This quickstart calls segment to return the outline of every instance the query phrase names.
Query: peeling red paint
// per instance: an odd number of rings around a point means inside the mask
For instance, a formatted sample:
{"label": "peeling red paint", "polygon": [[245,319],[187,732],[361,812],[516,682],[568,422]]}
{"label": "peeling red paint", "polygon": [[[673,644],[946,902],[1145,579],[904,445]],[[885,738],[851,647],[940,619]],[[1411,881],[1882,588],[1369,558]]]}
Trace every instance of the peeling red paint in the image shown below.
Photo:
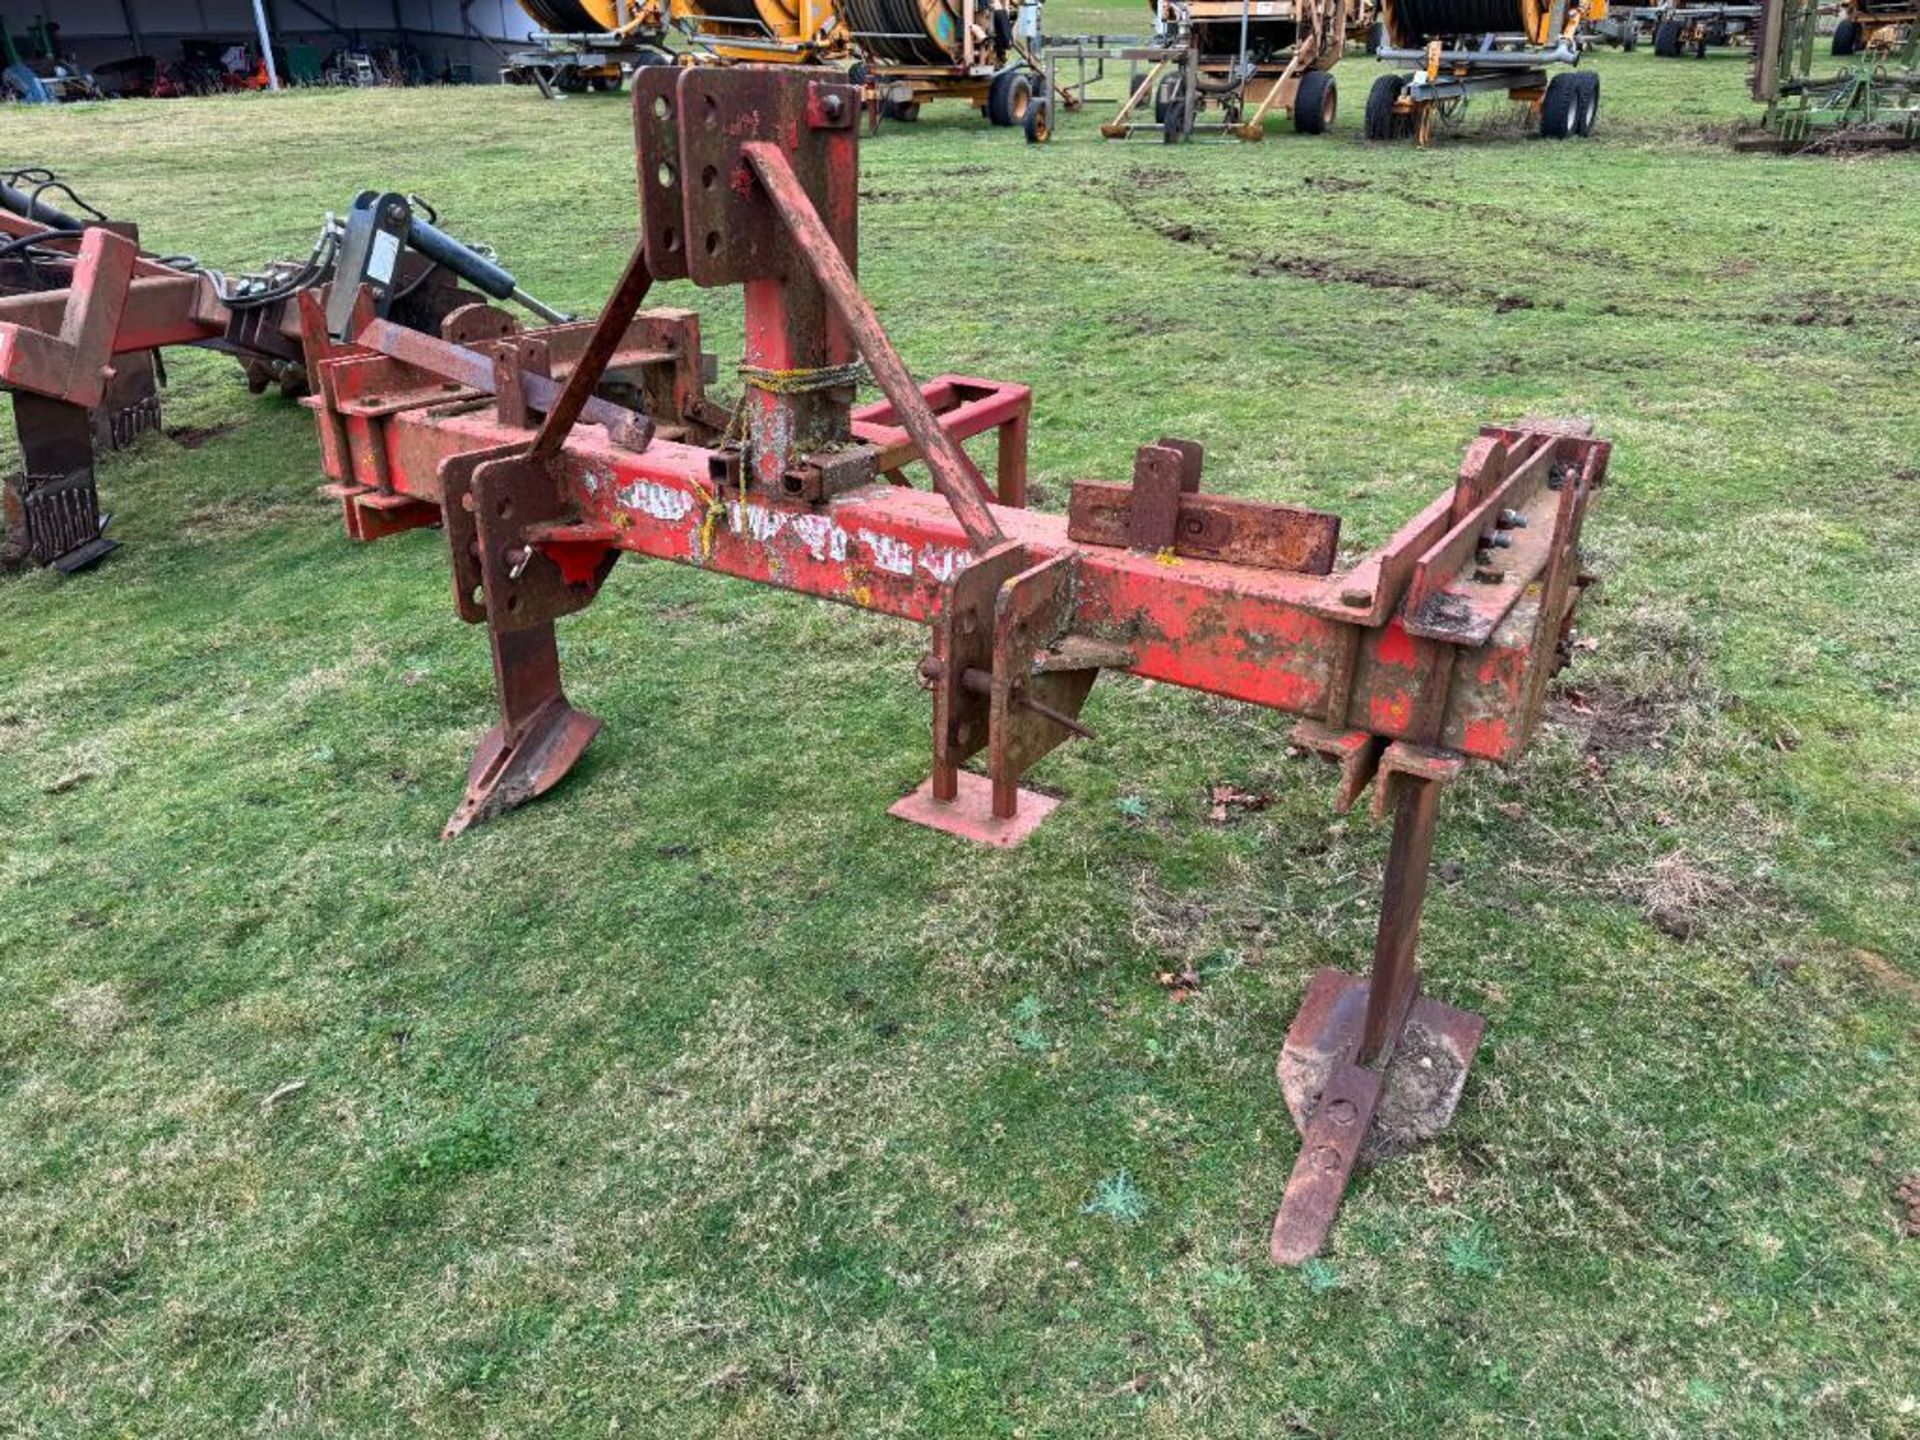
{"label": "peeling red paint", "polygon": [[1375,658],[1382,664],[1410,667],[1416,663],[1417,651],[1413,640],[1397,617],[1390,620],[1380,635]]}

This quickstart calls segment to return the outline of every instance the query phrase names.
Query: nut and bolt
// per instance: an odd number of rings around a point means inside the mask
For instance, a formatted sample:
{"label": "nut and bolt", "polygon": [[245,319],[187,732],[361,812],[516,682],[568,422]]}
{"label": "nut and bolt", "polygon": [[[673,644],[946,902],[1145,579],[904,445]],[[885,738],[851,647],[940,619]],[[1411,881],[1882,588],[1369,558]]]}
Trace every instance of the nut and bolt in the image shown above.
{"label": "nut and bolt", "polygon": [[1527,527],[1528,519],[1524,513],[1510,508],[1504,508],[1498,512],[1497,521],[1498,526],[1503,529],[1522,529]]}

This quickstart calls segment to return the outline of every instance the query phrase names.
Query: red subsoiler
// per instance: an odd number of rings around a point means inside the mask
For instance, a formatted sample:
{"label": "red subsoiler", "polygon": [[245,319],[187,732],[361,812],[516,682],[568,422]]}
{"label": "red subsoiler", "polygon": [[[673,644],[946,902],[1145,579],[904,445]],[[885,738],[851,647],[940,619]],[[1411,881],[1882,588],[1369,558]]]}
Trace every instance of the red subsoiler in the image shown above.
{"label": "red subsoiler", "polygon": [[[1529,743],[1584,585],[1577,544],[1589,499],[1604,480],[1610,447],[1576,426],[1527,421],[1482,429],[1453,484],[1381,547],[1336,570],[1339,518],[1312,509],[1205,494],[1201,446],[1167,439],[1139,448],[1130,484],[1077,482],[1065,517],[1025,509],[1027,387],[951,375],[916,385],[854,279],[859,91],[825,70],[655,67],[634,79],[642,236],[598,322],[520,330],[504,312],[476,303],[450,316],[437,337],[378,318],[364,293],[329,327],[317,292],[300,297],[301,327],[328,484],[355,539],[442,524],[461,618],[488,629],[501,716],[480,744],[449,837],[550,790],[600,728],[564,696],[554,622],[590,604],[625,551],[853,604],[931,627],[920,677],[933,694],[932,774],[894,813],[980,843],[1017,845],[1055,802],[1021,788],[1023,774],[1071,736],[1099,671],[1123,671],[1297,714],[1299,742],[1337,764],[1342,812],[1373,783],[1373,811],[1393,818],[1375,953],[1366,978],[1326,969],[1313,978],[1281,1053],[1280,1079],[1304,1138],[1272,1234],[1275,1260],[1295,1264],[1319,1250],[1357,1161],[1435,1132],[1452,1118],[1484,1021],[1420,994],[1416,947],[1441,791],[1469,758],[1510,763]],[[91,404],[114,355],[180,340],[153,312],[170,280],[141,273],[133,249],[88,239],[66,294],[0,301],[0,384]],[[640,306],[655,279],[745,289],[744,396],[731,411],[706,397],[697,316]],[[991,490],[959,442],[996,432],[997,484]],[[902,468],[919,461],[932,473],[933,493],[910,487]],[[885,399],[853,406],[863,371]]]}

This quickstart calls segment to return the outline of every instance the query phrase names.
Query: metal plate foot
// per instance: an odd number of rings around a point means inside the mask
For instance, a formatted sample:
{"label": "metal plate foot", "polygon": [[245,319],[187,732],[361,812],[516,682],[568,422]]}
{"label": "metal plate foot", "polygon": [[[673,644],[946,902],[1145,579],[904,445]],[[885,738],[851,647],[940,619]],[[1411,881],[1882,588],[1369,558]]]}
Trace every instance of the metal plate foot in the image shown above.
{"label": "metal plate foot", "polygon": [[958,794],[952,803],[934,800],[932,778],[889,808],[891,815],[972,841],[1002,848],[1016,847],[1057,807],[1059,800],[1025,788],[1019,789],[1016,816],[1003,819],[992,814],[992,781],[964,769],[958,772]]}
{"label": "metal plate foot", "polygon": [[1355,1167],[1397,1154],[1442,1131],[1453,1117],[1485,1028],[1484,1018],[1424,996],[1414,1000],[1385,1070],[1355,1066],[1367,1010],[1368,981],[1330,968],[1316,974],[1290,1029],[1277,1068],[1290,1112],[1304,1139],[1274,1230],[1272,1255],[1279,1264],[1297,1264],[1319,1252]]}

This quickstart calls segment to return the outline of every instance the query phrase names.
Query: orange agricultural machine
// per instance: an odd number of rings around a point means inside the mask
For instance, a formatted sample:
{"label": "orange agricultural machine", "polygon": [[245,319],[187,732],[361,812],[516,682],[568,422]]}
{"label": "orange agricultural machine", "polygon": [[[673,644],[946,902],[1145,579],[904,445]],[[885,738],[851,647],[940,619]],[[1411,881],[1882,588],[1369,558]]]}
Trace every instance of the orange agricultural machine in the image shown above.
{"label": "orange agricultural machine", "polygon": [[1207,132],[1261,140],[1268,114],[1289,114],[1298,133],[1322,134],[1334,123],[1339,98],[1334,70],[1349,43],[1366,39],[1377,21],[1374,0],[1151,0],[1154,33],[1150,44],[1110,46],[1099,58],[1123,61],[1136,68],[1120,110],[1100,128],[1108,140],[1154,134],[1170,145]]}
{"label": "orange agricultural machine", "polygon": [[[1375,814],[1393,820],[1371,971],[1314,975],[1281,1054],[1281,1082],[1304,1135],[1271,1237],[1274,1257],[1290,1264],[1316,1253],[1361,1157],[1438,1131],[1454,1113],[1484,1022],[1421,992],[1416,949],[1442,792],[1470,761],[1513,762],[1528,746],[1585,586],[1579,536],[1610,451],[1583,426],[1524,421],[1484,426],[1457,473],[1382,546],[1346,554],[1335,514],[1208,493],[1201,444],[1162,438],[1140,446],[1127,479],[1075,483],[1064,515],[1026,508],[1027,386],[958,375],[916,384],[855,279],[859,89],[836,72],[792,67],[656,68],[639,73],[634,100],[642,234],[596,323],[520,329],[502,310],[467,306],[434,336],[377,317],[371,293],[332,293],[333,324],[313,293],[298,302],[329,495],[358,539],[431,524],[444,529],[456,613],[486,632],[497,682],[498,719],[480,742],[447,835],[490,821],[558,786],[602,725],[567,701],[556,626],[596,601],[625,553],[798,592],[925,627],[931,638],[916,678],[932,693],[928,780],[891,809],[900,818],[994,847],[1020,845],[1058,802],[1022,784],[1050,751],[1089,731],[1088,699],[1102,673],[1132,674],[1295,715],[1299,743],[1336,765],[1341,810],[1372,788]],[[100,228],[87,230],[71,288],[52,301],[0,300],[0,382],[86,406],[117,356],[164,343],[151,309],[172,278],[142,274],[133,244]],[[738,401],[723,406],[706,394],[698,317],[688,310],[642,308],[656,279],[742,290],[745,320]],[[990,435],[998,448],[991,485],[962,443]],[[855,404],[864,376],[882,398]],[[932,490],[907,482],[923,466]]]}

